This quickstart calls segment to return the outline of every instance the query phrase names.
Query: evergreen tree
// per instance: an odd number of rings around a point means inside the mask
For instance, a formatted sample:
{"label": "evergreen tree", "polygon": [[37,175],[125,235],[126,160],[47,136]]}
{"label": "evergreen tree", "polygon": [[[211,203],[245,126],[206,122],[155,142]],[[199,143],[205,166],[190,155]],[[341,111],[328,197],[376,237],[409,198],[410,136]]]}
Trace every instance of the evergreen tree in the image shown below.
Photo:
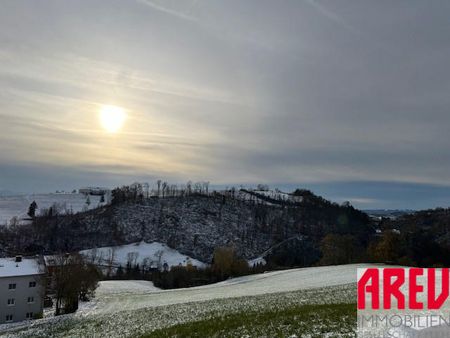
{"label": "evergreen tree", "polygon": [[37,204],[34,200],[30,205],[28,211],[28,213],[27,213],[29,217],[34,218],[36,213],[37,208]]}
{"label": "evergreen tree", "polygon": [[122,279],[124,274],[124,273],[123,269],[121,265],[119,265],[119,267],[117,269],[116,274],[116,278],[118,279]]}

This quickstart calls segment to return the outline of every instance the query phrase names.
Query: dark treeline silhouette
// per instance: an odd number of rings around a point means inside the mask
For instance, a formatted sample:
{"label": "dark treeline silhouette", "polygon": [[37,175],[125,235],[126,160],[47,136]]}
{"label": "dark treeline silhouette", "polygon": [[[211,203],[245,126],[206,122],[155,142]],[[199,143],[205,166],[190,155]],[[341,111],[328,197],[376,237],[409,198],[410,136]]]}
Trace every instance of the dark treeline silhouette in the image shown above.
{"label": "dark treeline silhouette", "polygon": [[111,204],[118,204],[131,201],[134,202],[139,202],[146,198],[158,198],[181,197],[197,195],[207,196],[210,194],[209,187],[209,182],[197,182],[193,183],[190,181],[183,185],[170,184],[164,181],[158,180],[155,188],[151,191],[142,184],[136,183],[130,186],[124,186],[113,189],[111,194],[112,196]]}

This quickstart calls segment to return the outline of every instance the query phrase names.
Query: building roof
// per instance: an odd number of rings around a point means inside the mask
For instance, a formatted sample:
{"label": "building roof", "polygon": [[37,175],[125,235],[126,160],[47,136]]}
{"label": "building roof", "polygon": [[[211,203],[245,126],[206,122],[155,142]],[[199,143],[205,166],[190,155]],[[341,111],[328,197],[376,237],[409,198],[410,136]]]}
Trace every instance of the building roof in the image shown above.
{"label": "building roof", "polygon": [[38,259],[34,258],[22,258],[22,262],[16,262],[16,258],[15,257],[11,258],[0,258],[0,278],[5,277],[11,277],[22,276],[43,274],[44,272],[43,266],[40,264]]}
{"label": "building roof", "polygon": [[46,267],[51,267],[56,266],[60,264],[61,264],[61,260],[60,256],[56,255],[45,255],[43,257],[45,264]]}

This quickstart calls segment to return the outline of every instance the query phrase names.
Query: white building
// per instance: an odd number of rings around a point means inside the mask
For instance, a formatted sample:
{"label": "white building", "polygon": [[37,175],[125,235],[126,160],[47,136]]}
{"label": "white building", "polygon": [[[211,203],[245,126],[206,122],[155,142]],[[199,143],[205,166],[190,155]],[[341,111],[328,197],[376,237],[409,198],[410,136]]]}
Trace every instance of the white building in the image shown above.
{"label": "white building", "polygon": [[45,272],[45,268],[42,262],[36,258],[23,258],[19,256],[15,258],[0,258],[0,324],[34,319],[42,316],[44,295],[45,291],[45,281],[44,276]]}
{"label": "white building", "polygon": [[106,194],[110,193],[110,189],[101,187],[83,187],[85,188],[81,188],[78,190],[79,194],[90,195],[99,196],[104,195],[108,195]]}

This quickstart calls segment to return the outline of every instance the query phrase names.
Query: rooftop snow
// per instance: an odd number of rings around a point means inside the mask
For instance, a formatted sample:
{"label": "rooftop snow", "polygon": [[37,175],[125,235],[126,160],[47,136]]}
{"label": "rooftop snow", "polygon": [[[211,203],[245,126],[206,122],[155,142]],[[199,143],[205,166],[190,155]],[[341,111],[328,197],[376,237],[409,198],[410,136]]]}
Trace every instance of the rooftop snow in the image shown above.
{"label": "rooftop snow", "polygon": [[16,262],[14,258],[0,258],[0,278],[5,277],[9,277],[22,276],[42,274],[44,272],[41,268],[37,259],[31,258],[23,258],[21,262]]}

